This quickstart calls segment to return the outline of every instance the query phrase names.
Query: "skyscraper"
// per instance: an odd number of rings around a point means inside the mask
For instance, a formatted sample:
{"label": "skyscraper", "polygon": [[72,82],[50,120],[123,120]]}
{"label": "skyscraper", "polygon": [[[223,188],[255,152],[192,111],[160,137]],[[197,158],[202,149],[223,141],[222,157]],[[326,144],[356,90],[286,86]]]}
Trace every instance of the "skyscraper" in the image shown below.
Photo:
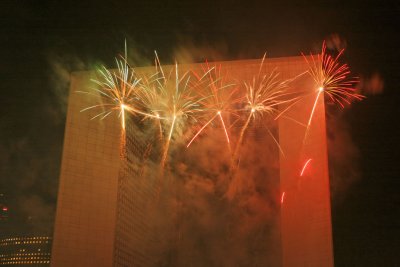
{"label": "skyscraper", "polygon": [[[119,119],[111,116],[103,120],[90,120],[94,113],[79,111],[100,101],[99,97],[82,95],[75,91],[86,91],[92,86],[90,79],[94,73],[82,72],[72,74],[64,144],[51,264],[55,266],[186,266],[198,266],[208,252],[201,255],[196,262],[189,262],[198,251],[185,252],[185,246],[193,239],[199,241],[193,246],[200,250],[208,250],[208,246],[223,245],[236,240],[223,240],[213,243],[216,235],[203,234],[195,239],[196,231],[190,231],[198,222],[216,226],[202,221],[204,216],[194,215],[194,222],[188,222],[188,217],[178,215],[166,223],[176,223],[175,227],[163,227],[157,214],[163,209],[164,201],[161,192],[178,190],[166,180],[161,188],[157,174],[152,173],[153,163],[157,161],[149,151],[155,138],[137,130],[141,122],[131,118],[127,125],[125,150],[121,156],[121,135]],[[315,98],[315,86],[311,78],[305,73],[308,67],[302,57],[268,59],[265,63],[266,68],[278,70],[282,79],[299,78],[292,82],[291,89],[293,93],[307,92],[300,102],[292,107],[278,123],[279,141],[283,153],[273,155],[279,162],[280,196],[276,202],[280,204],[280,212],[275,213],[280,241],[273,236],[270,247],[276,249],[275,259],[264,258],[264,262],[278,266],[333,266],[328,169],[323,98],[319,98],[310,127],[306,126]],[[218,62],[223,69],[228,71],[235,81],[252,80],[259,70],[260,60]],[[170,162],[173,169],[186,174],[186,166],[180,166],[180,162]],[[160,250],[161,243],[174,243],[175,251]],[[238,227],[233,220],[225,223],[227,232]],[[248,141],[257,146],[257,133]],[[302,167],[310,159],[307,169],[301,176]],[[138,68],[137,72],[146,72],[150,68]],[[176,210],[185,200],[181,199],[176,203]],[[216,264],[215,260],[209,259],[208,264]],[[200,68],[198,64],[184,67]],[[170,230],[175,228],[176,234],[171,235]],[[190,174],[193,180],[198,174]],[[153,175],[142,175],[147,172]]]}

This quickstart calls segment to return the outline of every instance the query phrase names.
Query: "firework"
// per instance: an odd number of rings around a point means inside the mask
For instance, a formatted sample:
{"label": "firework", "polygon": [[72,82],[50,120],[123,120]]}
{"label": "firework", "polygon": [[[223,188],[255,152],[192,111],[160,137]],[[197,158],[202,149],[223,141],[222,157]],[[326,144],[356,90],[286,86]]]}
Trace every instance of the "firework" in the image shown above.
{"label": "firework", "polygon": [[[225,114],[230,115],[235,113],[231,106],[239,101],[239,99],[233,99],[237,92],[236,88],[232,89],[236,84],[226,82],[227,75],[221,75],[221,66],[216,66],[210,67],[207,61],[206,64],[202,66],[203,75],[201,76],[194,72],[194,76],[196,77],[198,82],[197,89],[200,96],[201,102],[200,102],[203,108],[205,120],[206,121],[203,125],[197,132],[187,145],[188,148],[194,140],[204,131],[206,127],[210,125],[214,120],[219,118],[219,120],[223,129],[229,149],[230,149],[230,139],[223,116]],[[228,93],[226,89],[230,89]]]}
{"label": "firework", "polygon": [[[281,80],[279,77],[279,73],[274,69],[269,72],[263,71],[265,56],[265,54],[261,62],[258,74],[249,82],[243,82],[246,90],[244,112],[248,114],[245,122],[241,130],[233,157],[233,163],[235,164],[246,131],[252,119],[254,120],[258,117],[262,117],[265,115],[279,114],[279,106],[293,102],[298,99],[291,94],[293,93],[288,92],[289,87],[289,83],[295,79],[285,80]],[[278,142],[268,128],[268,132],[278,146],[281,152],[282,152]]]}
{"label": "firework", "polygon": [[167,132],[163,149],[161,160],[161,167],[165,165],[171,141],[177,130],[183,130],[187,123],[193,121],[197,121],[196,114],[202,110],[200,103],[201,99],[196,96],[194,88],[197,86],[191,80],[189,70],[181,74],[177,62],[170,71],[166,73],[163,68],[156,53],[156,58],[155,63],[156,72],[149,77],[142,86],[143,90],[139,93],[139,98],[147,114],[151,114],[151,118],[156,119],[159,125],[161,137],[163,132]]}
{"label": "firework", "polygon": [[115,58],[117,67],[117,70],[113,71],[108,71],[104,65],[98,71],[99,79],[91,79],[98,86],[92,90],[95,92],[86,92],[78,91],[78,92],[96,96],[100,96],[101,99],[99,104],[93,105],[83,109],[80,111],[82,112],[93,109],[102,109],[99,113],[92,117],[91,119],[99,118],[104,119],[112,113],[117,113],[121,121],[121,129],[120,152],[121,156],[125,157],[125,135],[126,137],[125,128],[125,112],[131,112],[143,115],[147,115],[136,108],[137,104],[136,92],[139,88],[140,79],[137,78],[134,71],[129,66],[127,62],[126,45],[125,43],[125,56],[120,59]]}
{"label": "firework", "polygon": [[92,79],[93,82],[99,86],[97,88],[93,88],[94,92],[88,92],[78,91],[78,92],[101,97],[101,103],[96,105],[90,106],[81,110],[81,112],[92,109],[101,109],[102,111],[90,119],[98,118],[103,119],[116,111],[121,120],[121,126],[124,131],[125,129],[125,113],[126,111],[131,113],[147,117],[157,117],[145,112],[140,109],[141,104],[137,96],[140,92],[141,77],[140,79],[135,72],[129,65],[127,61],[127,48],[125,42],[125,57],[115,58],[117,69],[110,71],[103,65],[98,71],[99,79]]}
{"label": "firework", "polygon": [[[121,122],[122,140],[125,136],[125,121],[127,112],[146,120],[152,120],[157,126],[162,144],[161,167],[165,165],[169,151],[171,141],[180,137],[185,130],[193,126],[198,129],[188,143],[187,148],[213,123],[219,123],[222,127],[229,150],[231,150],[231,142],[225,122],[226,116],[235,115],[237,120],[243,119],[244,123],[240,130],[239,135],[232,158],[232,167],[235,168],[244,137],[252,122],[265,116],[274,116],[275,121],[300,100],[298,93],[289,92],[289,84],[303,73],[289,80],[281,80],[276,69],[267,71],[264,64],[266,55],[262,58],[258,72],[251,80],[243,82],[244,93],[242,97],[238,97],[238,91],[234,84],[227,79],[228,75],[221,72],[221,66],[216,65],[210,66],[207,62],[203,64],[201,72],[189,70],[182,72],[178,64],[164,69],[155,52],[155,71],[149,74],[138,75],[128,64],[125,43],[125,56],[116,59],[117,70],[107,70],[104,66],[98,70],[98,78],[92,81],[98,86],[91,92],[82,92],[101,97],[99,103],[85,108],[81,110],[101,109],[92,119],[99,118],[104,119],[111,114],[117,114]],[[304,57],[309,67],[308,71],[315,83],[317,89],[314,103],[306,127],[306,134],[311,123],[320,96],[328,95],[329,99],[343,107],[354,99],[361,100],[363,96],[356,94],[353,85],[358,79],[348,77],[350,73],[347,64],[342,65],[338,62],[343,50],[336,57],[328,56],[324,42],[321,54],[309,58]],[[282,154],[284,154],[277,140],[268,127],[264,125]]]}
{"label": "firework", "polygon": [[339,60],[345,49],[341,50],[336,57],[334,57],[326,53],[326,44],[323,42],[321,53],[315,56],[310,54],[310,60],[303,56],[309,67],[308,72],[314,81],[316,90],[316,96],[310,116],[307,125],[307,129],[309,128],[315,111],[318,100],[322,95],[326,95],[330,101],[337,104],[344,109],[345,104],[349,104],[354,100],[360,100],[364,98],[364,96],[357,94],[354,86],[358,81],[358,79],[354,77],[350,77],[350,71],[347,64],[341,64]]}

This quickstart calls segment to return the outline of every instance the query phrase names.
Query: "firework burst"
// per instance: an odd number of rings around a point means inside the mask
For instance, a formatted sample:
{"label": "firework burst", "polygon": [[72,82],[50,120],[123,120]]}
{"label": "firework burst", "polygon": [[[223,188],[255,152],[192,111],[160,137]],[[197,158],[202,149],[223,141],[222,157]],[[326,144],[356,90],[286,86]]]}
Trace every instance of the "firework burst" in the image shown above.
{"label": "firework burst", "polygon": [[87,107],[81,110],[81,112],[94,109],[102,110],[90,119],[100,118],[104,119],[113,113],[117,113],[121,124],[121,150],[120,152],[121,156],[125,156],[125,137],[126,135],[125,130],[126,126],[125,124],[126,112],[129,112],[149,116],[137,108],[139,104],[136,95],[139,88],[140,80],[136,75],[133,69],[130,68],[127,62],[126,45],[125,43],[125,57],[115,58],[117,69],[113,71],[108,71],[104,65],[98,71],[98,79],[91,79],[98,86],[90,92],[78,91],[79,93],[83,93],[95,96],[100,96],[101,99],[98,104]]}
{"label": "firework burst", "polygon": [[[246,91],[245,98],[245,106],[243,110],[247,115],[247,118],[240,132],[239,138],[237,143],[233,157],[233,163],[232,167],[235,168],[236,162],[245,133],[252,119],[254,120],[258,117],[260,118],[267,115],[279,114],[279,106],[293,102],[297,99],[292,93],[288,92],[289,84],[293,79],[289,80],[280,80],[279,73],[275,68],[271,71],[263,71],[265,56],[262,59],[258,73],[250,82],[244,82],[244,86]],[[278,142],[269,129],[267,128],[268,132],[283,154]]]}
{"label": "firework burst", "polygon": [[321,95],[326,95],[330,101],[337,104],[344,109],[345,104],[350,104],[354,100],[361,100],[365,97],[357,93],[354,85],[358,82],[358,78],[350,76],[350,71],[347,64],[341,64],[339,60],[345,49],[340,50],[337,56],[334,57],[326,53],[326,44],[323,42],[321,53],[315,56],[311,54],[309,59],[302,54],[309,67],[308,72],[314,81],[316,90],[316,96],[310,116],[307,125],[307,129],[310,126],[318,100]]}
{"label": "firework burst", "polygon": [[207,61],[206,64],[202,66],[202,76],[195,72],[194,75],[197,80],[197,90],[200,96],[201,101],[200,102],[203,108],[203,115],[198,117],[203,117],[205,122],[192,138],[187,145],[188,148],[194,140],[216,119],[219,120],[225,135],[229,150],[230,150],[230,140],[227,128],[224,119],[224,115],[237,115],[232,107],[232,106],[240,100],[237,98],[235,99],[237,92],[237,88],[233,88],[236,84],[227,82],[227,73],[221,74],[221,66],[216,65],[211,68]]}
{"label": "firework burst", "polygon": [[[142,105],[146,110],[147,114],[151,114],[151,118],[156,119],[159,125],[161,135],[165,141],[161,161],[161,166],[164,167],[165,165],[171,141],[175,134],[176,137],[180,136],[179,131],[181,132],[189,122],[196,121],[196,114],[202,110],[200,103],[201,99],[196,96],[194,88],[196,87],[191,78],[189,70],[181,74],[177,63],[166,73],[163,68],[156,53],[156,65],[155,63],[156,72],[147,79],[143,85],[143,90],[139,95]],[[164,137],[164,132],[166,133]]]}
{"label": "firework burst", "polygon": [[121,119],[121,125],[122,129],[125,129],[125,111],[136,112],[145,115],[147,115],[135,108],[137,101],[136,92],[139,88],[140,79],[137,78],[133,70],[131,70],[125,60],[116,59],[117,67],[117,71],[109,71],[103,66],[98,71],[99,79],[92,79],[93,82],[99,86],[97,88],[93,88],[94,92],[89,92],[77,91],[79,92],[97,96],[98,94],[101,98],[101,103],[82,109],[81,112],[93,109],[101,109],[101,112],[91,118],[92,119],[98,118],[103,119],[105,118],[114,112],[116,112]]}

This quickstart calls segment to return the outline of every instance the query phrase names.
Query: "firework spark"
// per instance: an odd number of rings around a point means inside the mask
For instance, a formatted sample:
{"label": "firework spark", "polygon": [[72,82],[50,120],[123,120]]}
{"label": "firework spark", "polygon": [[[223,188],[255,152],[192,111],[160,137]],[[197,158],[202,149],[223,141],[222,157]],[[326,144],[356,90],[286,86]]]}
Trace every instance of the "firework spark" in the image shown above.
{"label": "firework spark", "polygon": [[[230,138],[223,118],[223,114],[231,115],[232,114],[236,115],[233,109],[231,108],[233,104],[237,103],[240,99],[233,99],[237,92],[236,88],[232,89],[236,84],[226,82],[227,75],[221,74],[221,66],[216,66],[210,67],[207,61],[206,64],[202,66],[203,75],[201,76],[194,72],[194,76],[198,79],[198,91],[200,95],[204,113],[205,113],[203,117],[207,117],[205,124],[200,129],[189,142],[187,145],[188,148],[194,140],[218,117],[224,132],[229,150],[230,148]],[[226,89],[231,89],[228,93]]]}

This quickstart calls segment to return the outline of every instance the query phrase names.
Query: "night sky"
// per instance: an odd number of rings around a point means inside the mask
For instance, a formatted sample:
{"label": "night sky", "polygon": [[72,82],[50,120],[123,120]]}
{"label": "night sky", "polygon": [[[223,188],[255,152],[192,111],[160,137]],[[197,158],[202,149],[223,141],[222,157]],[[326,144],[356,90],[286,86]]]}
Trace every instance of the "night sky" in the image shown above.
{"label": "night sky", "polygon": [[[346,47],[344,58],[354,73],[364,81],[361,91],[367,95],[367,99],[341,111],[332,111],[340,120],[340,125],[348,134],[346,141],[353,147],[347,162],[337,162],[331,158],[333,235],[336,266],[399,266],[400,236],[400,149],[399,104],[400,65],[399,32],[400,4],[387,1],[326,1],[299,1],[295,4],[282,4],[278,1],[189,1],[87,1],[42,1],[0,0],[0,193],[5,193],[16,231],[52,231],[62,150],[69,71],[92,70],[100,63],[113,68],[114,56],[123,51],[124,38],[128,40],[130,50],[140,51],[140,58],[151,59],[156,49],[164,62],[172,62],[174,51],[184,48],[191,49],[195,47],[216,53],[219,59],[229,60],[261,57],[266,50],[270,57],[295,56],[313,51],[317,53],[323,40],[341,40],[340,45]],[[205,52],[198,60],[216,57]]]}

